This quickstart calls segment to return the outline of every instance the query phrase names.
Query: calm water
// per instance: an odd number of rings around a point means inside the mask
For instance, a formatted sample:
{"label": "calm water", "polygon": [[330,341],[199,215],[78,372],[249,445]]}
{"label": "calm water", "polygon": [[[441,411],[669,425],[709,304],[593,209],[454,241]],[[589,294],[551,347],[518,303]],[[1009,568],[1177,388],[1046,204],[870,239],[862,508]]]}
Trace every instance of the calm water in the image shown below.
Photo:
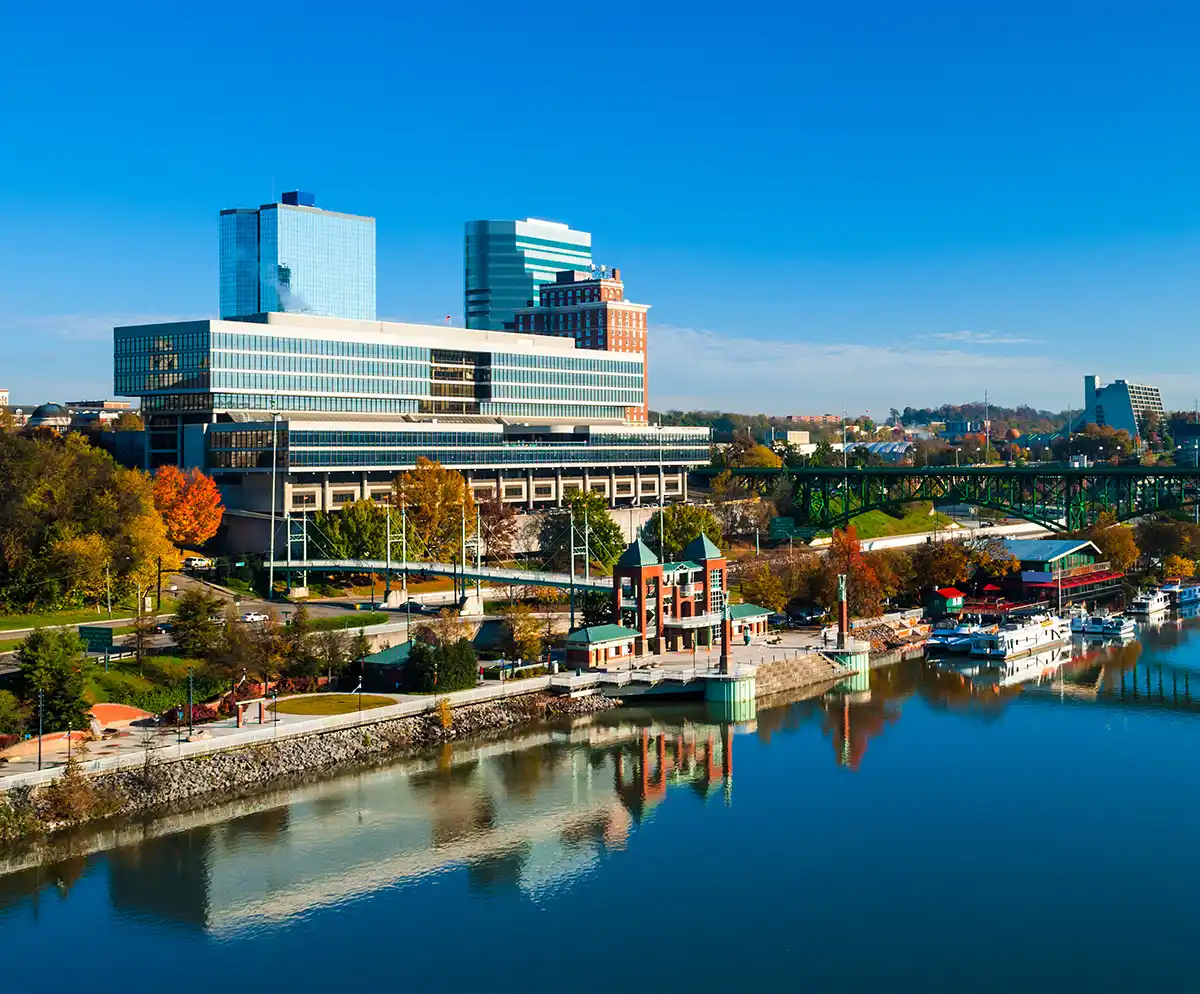
{"label": "calm water", "polygon": [[[1143,643],[1077,660],[1060,677],[1006,689],[915,662],[872,673],[870,692],[839,693],[759,712],[756,721],[732,727],[710,723],[701,709],[626,711],[593,722],[333,780],[129,830],[117,848],[0,876],[0,950],[8,979],[15,963],[76,964],[37,972],[41,990],[77,990],[85,975],[99,986],[205,987],[231,979],[239,988],[606,992],[627,988],[729,992],[765,985],[824,991],[1068,991],[1197,989],[1192,958],[1200,882],[1197,787],[1200,704],[1200,627],[1151,633]],[[102,981],[84,965],[104,965]]]}

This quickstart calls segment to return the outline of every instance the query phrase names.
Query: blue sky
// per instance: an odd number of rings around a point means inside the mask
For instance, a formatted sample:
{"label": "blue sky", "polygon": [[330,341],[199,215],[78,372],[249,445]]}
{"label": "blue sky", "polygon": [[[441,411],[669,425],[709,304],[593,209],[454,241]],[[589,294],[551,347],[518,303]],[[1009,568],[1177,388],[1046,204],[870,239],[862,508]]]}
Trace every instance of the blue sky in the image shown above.
{"label": "blue sky", "polygon": [[273,4],[218,1],[179,9],[160,4],[21,4],[8,11],[0,45],[0,383],[22,402],[111,393],[111,324],[155,318],[207,316],[216,313],[216,221],[221,207],[255,205],[288,188],[313,189],[320,205],[377,217],[380,316],[433,323],[462,312],[462,222],[477,217],[549,216],[593,232],[597,261],[622,267],[630,298],[651,304],[651,404],[785,413],[959,402],[980,398],[1058,408],[1080,403],[1084,372],[1159,383],[1169,406],[1190,406],[1196,393],[1200,201],[1197,188],[1200,4],[921,2],[591,5],[537,4]]}

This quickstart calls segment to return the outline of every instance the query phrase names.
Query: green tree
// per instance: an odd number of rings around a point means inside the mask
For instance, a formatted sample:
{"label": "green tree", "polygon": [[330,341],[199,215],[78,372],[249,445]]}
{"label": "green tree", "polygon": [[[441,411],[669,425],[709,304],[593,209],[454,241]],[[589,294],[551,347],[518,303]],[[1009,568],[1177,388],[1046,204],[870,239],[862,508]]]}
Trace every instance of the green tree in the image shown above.
{"label": "green tree", "polygon": [[173,642],[186,656],[208,660],[214,657],[223,639],[221,615],[225,604],[222,599],[203,588],[192,588],[185,591],[177,601],[172,627]]}
{"label": "green tree", "polygon": [[579,601],[580,612],[583,626],[587,627],[604,624],[608,624],[613,622],[612,596],[596,591],[586,591],[580,596]]}
{"label": "green tree", "polygon": [[[592,564],[605,572],[609,572],[627,545],[620,527],[611,516],[602,493],[575,490],[569,493],[564,500],[566,514],[545,514],[541,532],[541,546],[545,560],[550,567],[565,571],[569,565],[570,522],[574,523],[576,549],[583,549],[586,542]],[[577,554],[576,569],[581,573],[583,565]]]}
{"label": "green tree", "polygon": [[464,639],[449,646],[431,646],[422,642],[414,642],[403,670],[403,685],[407,690],[422,693],[444,693],[476,687],[478,674],[478,659],[470,643]]}
{"label": "green tree", "polygon": [[30,714],[30,708],[21,702],[13,693],[5,690],[0,690],[0,734],[9,735],[21,735],[26,730]]}
{"label": "green tree", "polygon": [[324,668],[329,679],[340,676],[350,663],[354,646],[348,633],[344,630],[323,630],[315,634],[315,653],[320,665]]}
{"label": "green tree", "polygon": [[[386,554],[386,541],[388,509],[371,500],[359,500],[342,506],[338,511],[318,512],[313,516],[312,533],[318,544],[326,545],[330,557],[346,559],[384,559]],[[396,511],[392,516],[393,547],[398,557],[401,546],[401,515]]]}
{"label": "green tree", "polygon": [[[662,561],[679,561],[687,545],[703,533],[715,544],[720,546],[722,542],[722,527],[712,512],[707,508],[696,505],[677,503],[665,506],[654,513],[641,530],[643,541],[658,552]],[[662,537],[660,550],[660,528]]]}
{"label": "green tree", "polygon": [[784,610],[788,602],[788,597],[781,581],[772,570],[769,562],[763,561],[757,565],[742,579],[742,594],[748,602],[764,607],[776,613]]}
{"label": "green tree", "polygon": [[320,662],[312,634],[312,627],[307,606],[301,603],[298,604],[288,625],[279,635],[279,650],[282,657],[281,669],[287,676],[312,676],[318,672]]}
{"label": "green tree", "polygon": [[373,650],[370,638],[366,636],[364,629],[360,629],[353,638],[350,647],[350,657],[352,662],[360,662],[368,656],[372,654]]}
{"label": "green tree", "polygon": [[86,715],[89,705],[85,697],[88,663],[85,645],[74,630],[60,628],[52,629],[40,628],[31,633],[18,646],[16,657],[20,667],[18,682],[20,697],[30,706],[37,705],[39,691],[43,694],[42,707],[43,727],[50,732],[69,729],[82,730],[89,727]]}

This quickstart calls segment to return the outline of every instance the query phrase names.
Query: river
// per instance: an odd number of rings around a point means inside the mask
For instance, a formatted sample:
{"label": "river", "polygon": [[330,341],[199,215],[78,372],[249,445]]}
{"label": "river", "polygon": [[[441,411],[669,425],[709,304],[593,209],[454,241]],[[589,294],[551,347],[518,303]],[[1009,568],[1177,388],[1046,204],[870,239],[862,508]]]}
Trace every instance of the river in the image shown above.
{"label": "river", "polygon": [[696,707],[625,709],[573,725],[532,729],[509,741],[454,749],[75,840],[83,854],[0,875],[0,947],[10,981],[17,962],[36,990],[108,988],[339,990],[568,991],[801,989],[846,992],[1191,990],[1190,940],[1200,880],[1196,846],[1200,626],[1159,628],[1124,648],[1089,652],[1058,671],[1035,665],[1034,680],[1009,688],[917,661],[872,671],[869,684],[759,711],[754,721],[721,726]]}

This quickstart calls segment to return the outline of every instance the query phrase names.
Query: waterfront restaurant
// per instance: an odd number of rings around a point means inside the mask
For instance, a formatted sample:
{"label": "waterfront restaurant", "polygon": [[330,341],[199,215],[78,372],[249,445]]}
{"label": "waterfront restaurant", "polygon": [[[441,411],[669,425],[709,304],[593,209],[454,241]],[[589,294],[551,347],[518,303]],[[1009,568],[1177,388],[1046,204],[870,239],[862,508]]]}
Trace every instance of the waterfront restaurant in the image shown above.
{"label": "waterfront restaurant", "polygon": [[1080,539],[1050,540],[1005,539],[1003,545],[1019,563],[1019,571],[1006,579],[1005,584],[1010,596],[1041,600],[1055,599],[1061,591],[1064,602],[1077,601],[1114,592],[1120,588],[1123,572],[1112,569],[1108,562],[1097,561],[1102,552],[1093,542]]}
{"label": "waterfront restaurant", "polygon": [[568,667],[593,669],[628,668],[635,654],[635,644],[639,637],[638,632],[616,624],[604,624],[580,628],[570,633],[565,642],[565,658]]}

